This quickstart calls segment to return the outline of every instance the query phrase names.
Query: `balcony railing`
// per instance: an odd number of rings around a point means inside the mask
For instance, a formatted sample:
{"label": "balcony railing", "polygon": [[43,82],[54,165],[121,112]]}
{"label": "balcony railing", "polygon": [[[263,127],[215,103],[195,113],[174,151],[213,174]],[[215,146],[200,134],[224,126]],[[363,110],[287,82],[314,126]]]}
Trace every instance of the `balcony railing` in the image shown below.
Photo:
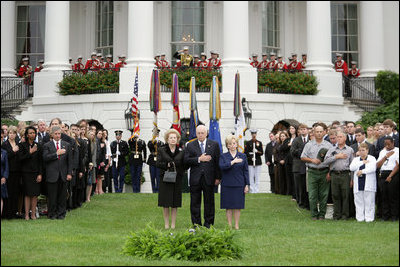
{"label": "balcony railing", "polygon": [[25,84],[23,78],[5,77],[1,77],[1,117],[8,117],[12,111],[24,102],[30,97],[30,91],[31,87],[29,84]]}
{"label": "balcony railing", "polygon": [[373,77],[350,78],[343,75],[342,91],[343,97],[350,100],[353,103],[365,110],[369,112],[374,110],[375,108],[384,103],[384,101],[380,98],[375,89],[375,78]]}

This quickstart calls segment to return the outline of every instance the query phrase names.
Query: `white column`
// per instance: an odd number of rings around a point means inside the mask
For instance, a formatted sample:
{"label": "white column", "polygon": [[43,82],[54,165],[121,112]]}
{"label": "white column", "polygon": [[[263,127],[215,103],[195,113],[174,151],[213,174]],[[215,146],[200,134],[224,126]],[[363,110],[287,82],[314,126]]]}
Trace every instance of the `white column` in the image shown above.
{"label": "white column", "polygon": [[15,53],[16,55],[15,42],[16,38],[15,29],[16,20],[15,19],[15,1],[1,1],[1,77],[15,77]]}
{"label": "white column", "polygon": [[147,66],[154,67],[153,30],[153,1],[130,1],[128,8],[128,50],[127,67],[143,66]]}
{"label": "white column", "polygon": [[314,70],[325,71],[329,71],[333,72],[333,65],[331,61],[331,20],[330,1],[307,1],[307,36],[308,56],[307,69]]}
{"label": "white column", "polygon": [[224,93],[234,93],[234,86],[235,74],[238,70],[240,74],[240,83],[241,93],[242,97],[246,93],[257,93],[257,71],[250,65],[249,54],[249,30],[248,1],[224,1],[223,22],[223,34],[224,48],[222,58],[222,84]]}
{"label": "white column", "polygon": [[45,56],[44,69],[41,71],[58,71],[71,69],[69,62],[69,36],[70,14],[70,5],[69,1],[46,1],[46,6],[45,47]]}
{"label": "white column", "polygon": [[126,67],[120,69],[120,94],[132,95],[133,87],[136,71],[136,66],[138,69],[139,97],[144,94],[148,94],[150,87],[151,74],[154,67],[154,53],[153,44],[154,38],[153,34],[154,30],[153,9],[153,1],[130,1],[128,4],[128,34],[127,63]]}
{"label": "white column", "polygon": [[379,1],[360,1],[360,39],[361,41],[359,46],[360,52],[360,68],[361,76],[376,76],[378,71],[384,69],[384,39],[383,16],[383,3]]}

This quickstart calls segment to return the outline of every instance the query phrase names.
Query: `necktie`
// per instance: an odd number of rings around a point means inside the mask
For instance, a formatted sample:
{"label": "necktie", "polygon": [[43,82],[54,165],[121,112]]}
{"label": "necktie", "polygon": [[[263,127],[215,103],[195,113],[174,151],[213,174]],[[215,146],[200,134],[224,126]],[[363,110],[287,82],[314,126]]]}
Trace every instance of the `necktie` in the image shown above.
{"label": "necktie", "polygon": [[306,138],[303,138],[303,142],[305,145],[306,141]]}
{"label": "necktie", "polygon": [[[58,141],[56,142],[56,146],[57,152],[59,150],[59,146]],[[58,154],[58,159],[60,159],[60,156]]]}
{"label": "necktie", "polygon": [[353,143],[353,137],[354,136],[350,135],[350,142]]}
{"label": "necktie", "polygon": [[204,148],[204,144],[205,143],[201,142],[201,151],[203,155],[205,151]]}

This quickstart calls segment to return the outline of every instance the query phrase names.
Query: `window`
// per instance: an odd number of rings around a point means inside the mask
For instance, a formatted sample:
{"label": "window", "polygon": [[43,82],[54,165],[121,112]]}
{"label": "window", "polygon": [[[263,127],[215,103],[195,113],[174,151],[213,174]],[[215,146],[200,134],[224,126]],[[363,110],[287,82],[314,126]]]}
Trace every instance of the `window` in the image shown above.
{"label": "window", "polygon": [[343,53],[343,60],[347,62],[348,66],[351,61],[358,61],[358,53],[359,55],[358,46],[358,9],[356,3],[331,3],[331,20],[332,42],[332,62],[336,62],[336,53]]}
{"label": "window", "polygon": [[[183,49],[184,45],[189,47],[189,53],[192,55],[196,54],[200,55],[200,53],[204,51],[204,1],[172,1],[172,18],[171,55],[173,56],[176,51]],[[172,65],[175,65],[176,59],[172,57]]]}
{"label": "window", "polygon": [[17,25],[16,48],[16,66],[18,70],[22,63],[22,58],[29,57],[29,63],[33,68],[33,69],[37,66],[40,59],[44,59],[45,30],[45,5],[32,5],[30,6],[17,6]]}
{"label": "window", "polygon": [[277,55],[280,49],[280,40],[279,35],[280,37],[279,13],[279,1],[264,1],[262,4],[262,52],[268,52],[266,53],[275,52]]}
{"label": "window", "polygon": [[108,54],[113,55],[113,11],[114,8],[113,1],[97,1],[96,4],[96,51],[103,54],[104,58]]}

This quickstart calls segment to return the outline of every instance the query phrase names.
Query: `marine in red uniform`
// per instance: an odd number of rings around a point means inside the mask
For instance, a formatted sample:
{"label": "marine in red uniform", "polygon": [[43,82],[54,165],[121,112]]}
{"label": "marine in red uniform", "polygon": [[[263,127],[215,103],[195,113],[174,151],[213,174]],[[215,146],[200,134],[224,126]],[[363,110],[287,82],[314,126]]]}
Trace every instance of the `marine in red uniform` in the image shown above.
{"label": "marine in red uniform", "polygon": [[104,63],[105,65],[104,60],[104,58],[101,53],[97,53],[97,57],[98,63],[97,69],[101,69],[104,68]]}
{"label": "marine in red uniform", "polygon": [[358,68],[357,67],[357,62],[355,61],[351,61],[351,66],[352,66],[349,72],[349,77],[352,78],[356,78],[360,76],[360,72]]}
{"label": "marine in red uniform", "polygon": [[288,68],[289,70],[294,71],[300,71],[302,69],[301,64],[301,63],[297,61],[297,55],[296,53],[292,53],[292,60]]}
{"label": "marine in red uniform", "polygon": [[201,55],[201,59],[199,64],[200,66],[200,68],[204,69],[208,67],[208,65],[207,56],[205,52],[202,52]]}
{"label": "marine in red uniform", "polygon": [[335,68],[336,72],[342,72],[343,75],[347,76],[348,74],[348,68],[347,64],[342,58],[343,55],[341,53],[337,53],[336,55],[337,59],[335,63]]}
{"label": "marine in red uniform", "polygon": [[302,59],[301,64],[302,69],[305,69],[306,68],[307,60],[307,54],[303,53],[302,55]]}
{"label": "marine in red uniform", "polygon": [[268,67],[268,62],[269,64],[268,57],[268,56],[266,52],[262,54],[262,61],[260,61],[257,67],[260,70],[266,70]]}
{"label": "marine in red uniform", "polygon": [[252,67],[257,68],[259,64],[258,59],[258,55],[254,53],[252,55],[252,62],[250,64]]}
{"label": "marine in red uniform", "polygon": [[200,55],[195,54],[194,57],[194,61],[193,66],[196,68],[200,68],[200,64],[201,62],[199,56]]}
{"label": "marine in red uniform", "polygon": [[94,64],[97,64],[96,53],[97,52],[92,52],[91,54],[91,58],[90,58],[86,61],[85,68],[87,70],[92,69],[94,68]]}
{"label": "marine in red uniform", "polygon": [[165,59],[166,55],[167,54],[163,52],[161,55],[160,62],[161,60],[161,67],[164,68],[170,68],[170,66],[169,62]]}
{"label": "marine in red uniform", "polygon": [[80,56],[82,55],[78,56],[77,61],[74,66],[74,71],[77,72],[81,72],[83,71],[85,67],[82,62],[82,56]]}
{"label": "marine in red uniform", "polygon": [[276,71],[280,72],[284,72],[288,70],[288,68],[286,64],[283,60],[282,56],[280,55],[278,55],[278,61],[276,65]]}
{"label": "marine in red uniform", "polygon": [[275,60],[276,54],[274,52],[270,52],[270,60],[268,64],[268,71],[275,71],[276,67],[276,62],[277,64],[276,58]]}
{"label": "marine in red uniform", "polygon": [[18,77],[20,77],[24,78],[24,84],[29,85],[31,82],[31,80],[32,66],[29,65],[29,59],[30,58],[26,57],[22,59],[23,65],[20,66],[18,73]]}
{"label": "marine in red uniform", "polygon": [[221,67],[221,59],[219,59],[219,54],[215,51],[211,50],[213,51],[210,51],[211,57],[209,60],[209,64],[208,65],[209,68],[217,68]]}
{"label": "marine in red uniform", "polygon": [[44,60],[42,59],[38,61],[39,65],[35,68],[34,72],[40,72],[43,68],[43,66]]}
{"label": "marine in red uniform", "polygon": [[109,53],[106,57],[106,63],[104,64],[104,68],[107,69],[112,69],[116,66],[112,63],[112,55],[110,54]]}
{"label": "marine in red uniform", "polygon": [[162,64],[160,60],[160,55],[157,55],[153,58],[155,59],[155,63],[154,63],[157,68],[161,68],[162,66]]}

